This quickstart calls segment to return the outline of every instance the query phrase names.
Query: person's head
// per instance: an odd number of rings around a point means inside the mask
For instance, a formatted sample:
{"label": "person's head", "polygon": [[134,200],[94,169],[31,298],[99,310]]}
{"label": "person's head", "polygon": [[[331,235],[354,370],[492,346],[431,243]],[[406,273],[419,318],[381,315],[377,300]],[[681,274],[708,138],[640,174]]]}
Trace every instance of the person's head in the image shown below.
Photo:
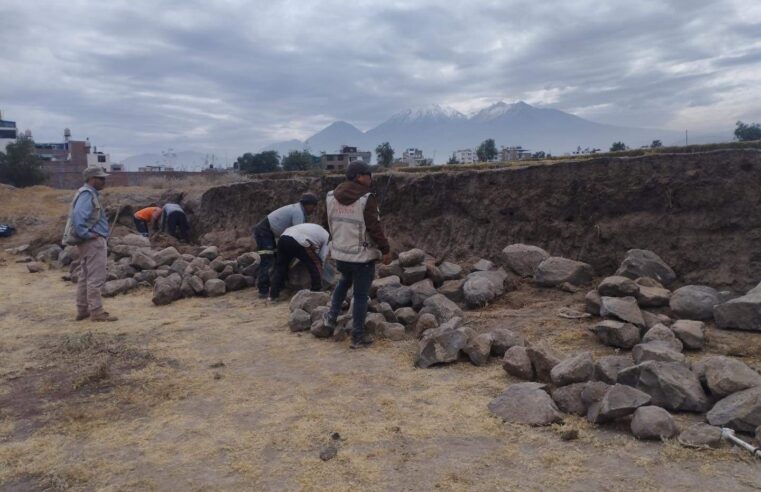
{"label": "person's head", "polygon": [[355,182],[367,187],[370,187],[372,182],[372,174],[370,166],[363,161],[358,160],[356,161],[352,161],[348,166],[346,170],[346,176],[347,180]]}
{"label": "person's head", "polygon": [[304,209],[306,214],[311,214],[316,208],[318,204],[318,197],[314,194],[310,192],[306,192],[308,193],[303,194],[300,200],[300,203]]}
{"label": "person's head", "polygon": [[90,186],[99,191],[105,187],[105,178],[109,176],[102,168],[98,167],[89,167],[83,171],[83,176],[86,184]]}

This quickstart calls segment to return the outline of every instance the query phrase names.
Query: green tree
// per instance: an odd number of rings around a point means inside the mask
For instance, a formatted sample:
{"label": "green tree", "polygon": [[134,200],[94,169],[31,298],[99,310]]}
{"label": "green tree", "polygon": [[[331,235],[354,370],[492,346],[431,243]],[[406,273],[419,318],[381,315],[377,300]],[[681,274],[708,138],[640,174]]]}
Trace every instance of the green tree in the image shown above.
{"label": "green tree", "polygon": [[32,186],[44,182],[46,178],[42,168],[42,161],[36,154],[34,143],[32,139],[27,137],[19,137],[17,141],[8,145],[5,153],[0,152],[0,182],[12,185],[18,187]]}
{"label": "green tree", "polygon": [[613,143],[610,149],[611,152],[623,151],[627,149],[627,147],[623,142],[619,141]]}
{"label": "green tree", "polygon": [[266,151],[256,154],[246,153],[236,159],[234,167],[242,172],[251,173],[264,173],[277,171],[279,167],[279,157],[277,151]]}
{"label": "green tree", "polygon": [[735,138],[739,141],[748,141],[761,140],[761,126],[757,123],[746,124],[741,121],[736,121],[736,128],[734,132]]}
{"label": "green tree", "polygon": [[498,152],[495,143],[494,139],[490,138],[482,142],[479,146],[476,152],[478,158],[480,162],[485,162],[493,160],[497,156]]}
{"label": "green tree", "polygon": [[449,158],[449,159],[447,163],[449,165],[454,165],[459,164],[459,162],[456,158],[454,154]]}
{"label": "green tree", "polygon": [[376,147],[375,151],[377,156],[378,165],[389,167],[393,162],[394,155],[394,151],[389,142],[384,142]]}
{"label": "green tree", "polygon": [[661,140],[653,140],[650,146],[650,148],[659,148],[663,147]]}
{"label": "green tree", "polygon": [[316,159],[307,151],[292,151],[282,159],[282,168],[287,171],[295,171],[306,170],[314,168]]}

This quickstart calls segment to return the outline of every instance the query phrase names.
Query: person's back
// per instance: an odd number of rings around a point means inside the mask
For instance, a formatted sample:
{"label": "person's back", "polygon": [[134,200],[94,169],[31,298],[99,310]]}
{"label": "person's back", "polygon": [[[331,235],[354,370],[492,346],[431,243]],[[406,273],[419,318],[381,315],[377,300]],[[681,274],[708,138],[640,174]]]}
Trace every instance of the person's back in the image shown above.
{"label": "person's back", "polygon": [[161,212],[163,210],[159,207],[146,207],[135,212],[134,217],[145,222],[150,222],[156,219]]}
{"label": "person's back", "polygon": [[319,255],[320,259],[324,262],[327,256],[329,249],[329,243],[330,235],[327,230],[318,224],[310,223],[305,223],[292,226],[285,230],[281,236],[289,236],[296,240],[301,246],[313,248]]}
{"label": "person's back", "polygon": [[294,203],[279,208],[267,215],[267,219],[271,230],[276,238],[280,236],[289,227],[304,223],[306,219],[306,215],[302,203]]}

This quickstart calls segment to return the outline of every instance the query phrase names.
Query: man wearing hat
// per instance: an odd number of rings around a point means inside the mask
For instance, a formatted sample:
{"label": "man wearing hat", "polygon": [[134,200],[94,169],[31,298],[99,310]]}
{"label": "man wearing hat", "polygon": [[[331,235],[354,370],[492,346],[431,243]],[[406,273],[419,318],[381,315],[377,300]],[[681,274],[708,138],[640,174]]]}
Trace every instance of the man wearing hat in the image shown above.
{"label": "man wearing hat", "polygon": [[80,265],[77,286],[77,322],[89,317],[91,321],[104,322],[117,321],[116,317],[110,315],[102,308],[101,290],[106,280],[107,268],[107,239],[109,235],[109,225],[105,210],[102,206],[99,193],[105,186],[105,178],[109,176],[101,167],[89,167],[83,173],[85,184],[77,192],[73,200],[64,233],[63,242],[68,245],[76,245],[79,251]]}
{"label": "man wearing hat", "polygon": [[269,214],[255,226],[254,235],[261,261],[258,273],[257,285],[259,293],[259,298],[264,299],[268,298],[270,289],[270,271],[275,261],[276,241],[287,228],[306,222],[306,217],[315,211],[319,200],[314,193],[304,193],[299,202],[281,207]]}
{"label": "man wearing hat", "polygon": [[333,293],[330,310],[324,315],[323,320],[326,327],[335,328],[336,322],[349,288],[353,287],[352,337],[351,348],[362,348],[371,344],[372,340],[365,332],[365,322],[367,311],[370,287],[375,275],[375,263],[381,259],[385,265],[391,261],[390,246],[381,226],[378,203],[371,191],[372,178],[370,166],[362,161],[354,161],[347,166],[346,176],[347,180],[339,185],[336,189],[328,193],[326,203],[329,227],[332,237],[330,245],[330,254],[342,276]]}

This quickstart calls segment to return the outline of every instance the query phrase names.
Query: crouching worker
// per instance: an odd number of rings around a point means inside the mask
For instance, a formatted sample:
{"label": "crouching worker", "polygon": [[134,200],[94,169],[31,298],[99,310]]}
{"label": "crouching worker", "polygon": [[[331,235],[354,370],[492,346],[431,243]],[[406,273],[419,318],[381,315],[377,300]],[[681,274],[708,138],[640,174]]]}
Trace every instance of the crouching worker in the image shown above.
{"label": "crouching worker", "polygon": [[322,266],[328,253],[329,233],[320,225],[312,223],[304,223],[290,227],[283,232],[278,243],[275,270],[269,297],[269,301],[277,301],[281,290],[287,278],[290,265],[294,258],[305,264],[309,272],[311,280],[311,291],[319,291],[322,287]]}
{"label": "crouching worker", "polygon": [[371,192],[372,177],[370,166],[361,161],[354,161],[347,167],[346,176],[347,180],[339,185],[335,190],[328,193],[326,202],[329,226],[332,236],[330,247],[331,257],[336,260],[337,268],[342,276],[334,291],[329,312],[324,315],[323,321],[326,327],[335,328],[336,322],[349,288],[353,286],[352,339],[351,348],[361,348],[371,344],[372,340],[365,332],[365,321],[367,313],[370,286],[375,276],[375,263],[381,259],[387,265],[391,259],[389,243],[381,227],[379,210],[376,198]]}
{"label": "crouching worker", "polygon": [[133,217],[136,229],[142,235],[147,237],[149,234],[149,229],[157,230],[158,226],[158,222],[162,213],[162,208],[152,205],[136,212]]}
{"label": "crouching worker", "polygon": [[182,207],[178,204],[169,202],[164,205],[163,210],[161,223],[162,225],[161,230],[184,242],[189,242],[189,225],[187,217]]}

